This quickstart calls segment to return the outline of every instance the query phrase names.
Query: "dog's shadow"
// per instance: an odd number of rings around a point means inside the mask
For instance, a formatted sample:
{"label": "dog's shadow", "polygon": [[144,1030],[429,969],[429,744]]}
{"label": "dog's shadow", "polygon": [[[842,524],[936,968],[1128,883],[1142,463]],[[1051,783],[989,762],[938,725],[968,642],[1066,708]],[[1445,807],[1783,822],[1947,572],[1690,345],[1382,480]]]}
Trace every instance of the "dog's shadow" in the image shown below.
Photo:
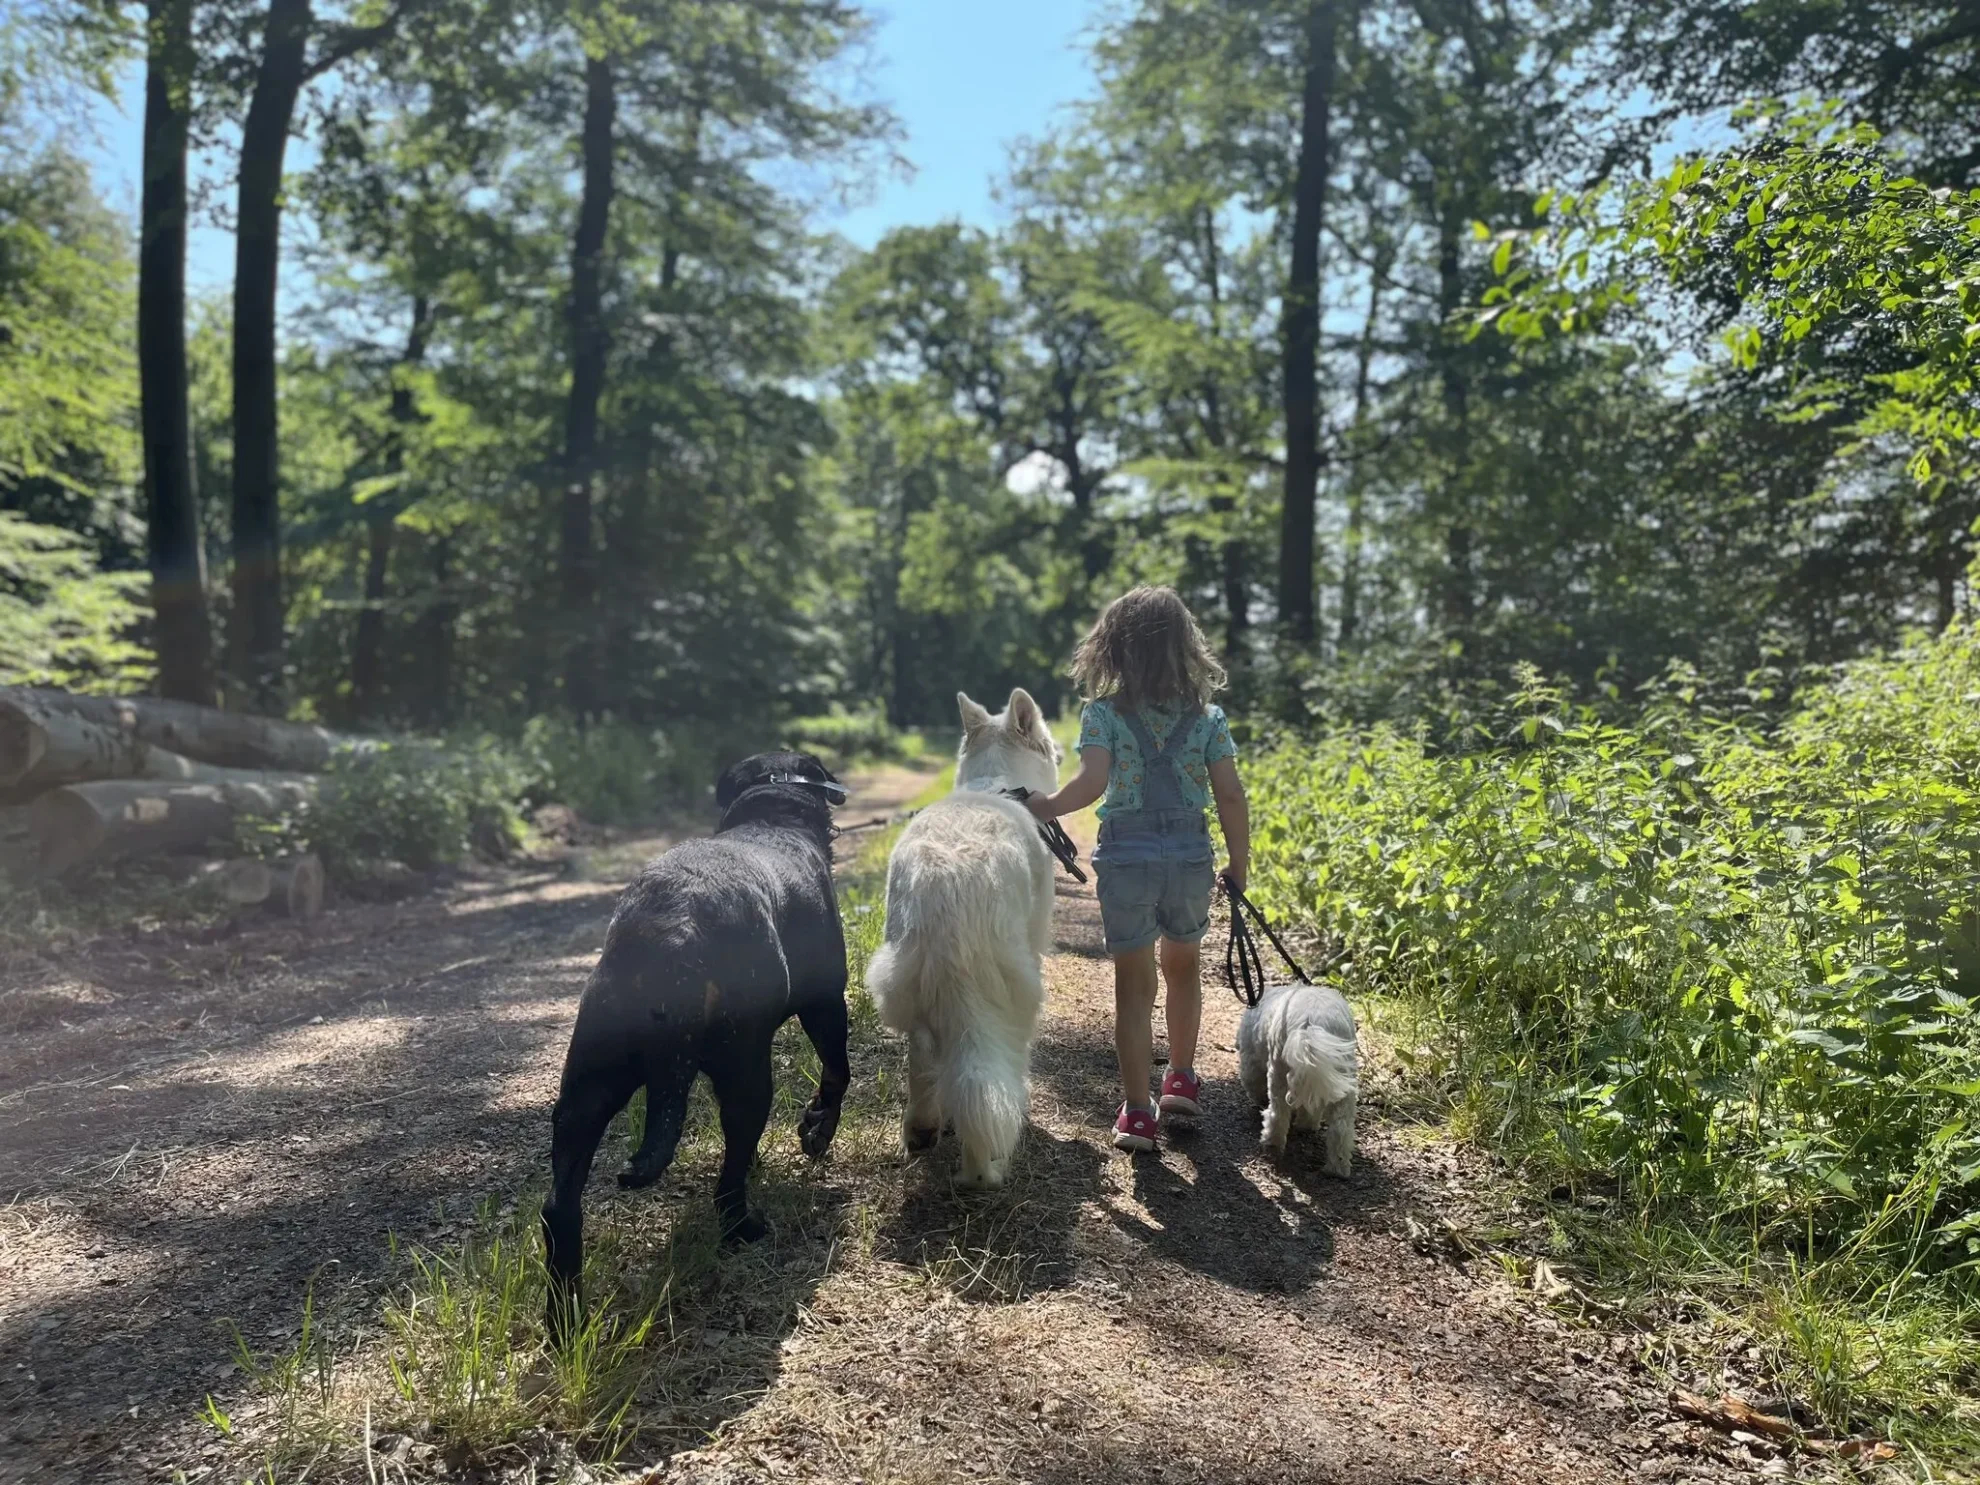
{"label": "dog's shadow", "polygon": [[1265,1157],[1256,1145],[1260,1116],[1248,1108],[1234,1118],[1221,1112],[1197,1131],[1174,1131],[1165,1141],[1165,1156],[1136,1155],[1131,1182],[1140,1213],[1117,1205],[1108,1208],[1116,1227],[1162,1257],[1219,1282],[1257,1293],[1296,1293],[1329,1276],[1335,1254],[1335,1227],[1361,1227],[1387,1200],[1391,1183],[1377,1161],[1358,1156],[1353,1176],[1344,1180],[1322,1174],[1319,1131],[1296,1131],[1284,1154]]}
{"label": "dog's shadow", "polygon": [[990,1191],[965,1191],[954,1186],[955,1146],[950,1136],[911,1167],[900,1205],[880,1229],[878,1249],[885,1258],[918,1268],[962,1299],[1005,1303],[1069,1284],[1074,1276],[1076,1227],[1083,1209],[1099,1195],[1102,1157],[1090,1144],[1060,1137],[1029,1123],[1013,1159],[1010,1179],[1004,1187]]}

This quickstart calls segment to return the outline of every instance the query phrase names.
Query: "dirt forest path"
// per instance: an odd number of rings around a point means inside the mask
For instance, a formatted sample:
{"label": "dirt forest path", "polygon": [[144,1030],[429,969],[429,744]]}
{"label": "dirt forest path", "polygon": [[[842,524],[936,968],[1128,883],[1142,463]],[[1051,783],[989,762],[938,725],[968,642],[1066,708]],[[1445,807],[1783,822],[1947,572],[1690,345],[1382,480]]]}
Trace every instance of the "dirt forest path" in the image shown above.
{"label": "dirt forest path", "polygon": [[[1379,1092],[1365,1104],[1361,1165],[1346,1184],[1321,1178],[1310,1150],[1277,1167],[1262,1157],[1234,1080],[1235,1001],[1210,986],[1201,1062],[1216,1101],[1200,1132],[1133,1161],[1112,1152],[1111,983],[1090,890],[1062,882],[1048,1011],[1034,1062],[1035,1110],[1011,1189],[992,1199],[960,1200],[947,1184],[947,1153],[909,1164],[885,1120],[846,1135],[822,1170],[800,1165],[773,1124],[757,1186],[791,1212],[771,1241],[722,1262],[734,1317],[700,1335],[709,1374],[671,1427],[644,1436],[625,1462],[656,1461],[644,1480],[728,1485],[785,1480],[1105,1482],[1589,1482],[1741,1476],[1737,1462],[1670,1422],[1625,1341],[1562,1329],[1480,1263],[1461,1265],[1421,1236],[1489,1175],[1446,1146],[1385,1119]],[[272,922],[203,944],[151,930],[0,962],[0,1481],[235,1480],[243,1474],[196,1412],[205,1395],[242,1396],[227,1323],[258,1348],[293,1340],[311,1276],[340,1313],[364,1315],[393,1277],[386,1236],[443,1244],[483,1201],[513,1202],[543,1164],[549,1106],[574,1004],[620,881],[666,840],[650,836],[599,853],[586,880],[550,869],[482,874],[396,906],[345,906],[307,929]],[[705,1171],[632,1198],[610,1193],[604,1160],[591,1199],[650,1221],[659,1203],[705,1202]],[[860,779],[848,819],[897,811],[930,776],[897,768]],[[523,1474],[476,1466],[457,1478],[552,1480],[533,1460]],[[876,1099],[885,1067],[855,1066]]]}

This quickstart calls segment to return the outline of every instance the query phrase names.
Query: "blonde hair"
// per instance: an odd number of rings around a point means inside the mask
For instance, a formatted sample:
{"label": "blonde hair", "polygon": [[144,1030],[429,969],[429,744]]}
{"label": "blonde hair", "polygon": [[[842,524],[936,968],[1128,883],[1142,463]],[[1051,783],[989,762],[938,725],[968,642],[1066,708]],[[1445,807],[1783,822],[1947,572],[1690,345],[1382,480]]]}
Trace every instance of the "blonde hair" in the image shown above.
{"label": "blonde hair", "polygon": [[1085,700],[1116,699],[1131,709],[1176,702],[1203,705],[1227,683],[1226,672],[1211,652],[1198,623],[1178,594],[1171,587],[1141,585],[1109,603],[1076,649],[1070,672]]}

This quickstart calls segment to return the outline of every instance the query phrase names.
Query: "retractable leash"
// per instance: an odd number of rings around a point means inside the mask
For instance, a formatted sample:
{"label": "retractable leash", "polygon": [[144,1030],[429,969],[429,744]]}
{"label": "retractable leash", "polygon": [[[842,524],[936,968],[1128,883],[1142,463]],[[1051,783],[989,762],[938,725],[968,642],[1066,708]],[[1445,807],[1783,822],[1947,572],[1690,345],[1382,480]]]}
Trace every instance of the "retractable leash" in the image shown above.
{"label": "retractable leash", "polygon": [[1264,934],[1300,984],[1312,984],[1311,979],[1291,956],[1262,913],[1228,877],[1220,875],[1219,880],[1224,890],[1230,910],[1230,928],[1227,940],[1225,971],[1227,983],[1245,1006],[1256,1007],[1265,991],[1265,974],[1257,947],[1246,921],[1248,916]]}
{"label": "retractable leash", "polygon": [[[1051,853],[1075,881],[1084,884],[1088,879],[1078,864],[1077,847],[1058,821],[1054,820],[1038,823],[1039,834]],[[1023,802],[1029,798],[1031,791],[1022,787],[1001,791],[1004,796]]]}

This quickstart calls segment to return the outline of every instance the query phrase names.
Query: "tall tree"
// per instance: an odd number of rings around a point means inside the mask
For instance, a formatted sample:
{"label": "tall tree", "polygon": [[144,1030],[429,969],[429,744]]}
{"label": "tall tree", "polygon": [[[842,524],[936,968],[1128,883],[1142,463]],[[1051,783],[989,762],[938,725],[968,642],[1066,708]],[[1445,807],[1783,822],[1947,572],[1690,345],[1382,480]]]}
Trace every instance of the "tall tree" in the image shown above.
{"label": "tall tree", "polygon": [[1309,646],[1315,638],[1315,513],[1320,467],[1318,359],[1321,285],[1320,246],[1329,169],[1329,117],[1333,104],[1337,23],[1335,0],[1311,0],[1303,27],[1301,130],[1292,196],[1290,262],[1283,308],[1283,385],[1286,456],[1281,526],[1278,600],[1280,620],[1294,644]]}
{"label": "tall tree", "polygon": [[599,406],[604,387],[609,349],[609,333],[603,305],[607,266],[605,261],[615,184],[615,118],[617,104],[612,57],[591,54],[588,43],[584,71],[584,109],[580,137],[581,193],[572,240],[569,321],[571,380],[565,423],[560,531],[561,592],[567,627],[562,665],[566,702],[582,716],[593,710],[591,636],[584,617],[596,601],[597,573],[593,542],[593,484],[598,447]]}
{"label": "tall tree", "polygon": [[186,340],[187,163],[194,77],[193,0],[150,0],[147,12],[146,77],[139,262],[138,337],[147,514],[146,527],[161,694],[171,698],[211,705],[216,698],[202,531],[194,476]]}
{"label": "tall tree", "polygon": [[[271,0],[264,19],[251,99],[243,126],[238,169],[233,329],[233,428],[235,451],[232,514],[232,611],[229,627],[229,669],[244,701],[265,708],[278,707],[283,684],[285,619],[282,589],[277,321],[284,166],[298,104],[307,84],[390,35],[400,16],[396,9],[375,22],[319,29],[311,0]],[[308,56],[312,40],[320,40],[316,57]]]}

